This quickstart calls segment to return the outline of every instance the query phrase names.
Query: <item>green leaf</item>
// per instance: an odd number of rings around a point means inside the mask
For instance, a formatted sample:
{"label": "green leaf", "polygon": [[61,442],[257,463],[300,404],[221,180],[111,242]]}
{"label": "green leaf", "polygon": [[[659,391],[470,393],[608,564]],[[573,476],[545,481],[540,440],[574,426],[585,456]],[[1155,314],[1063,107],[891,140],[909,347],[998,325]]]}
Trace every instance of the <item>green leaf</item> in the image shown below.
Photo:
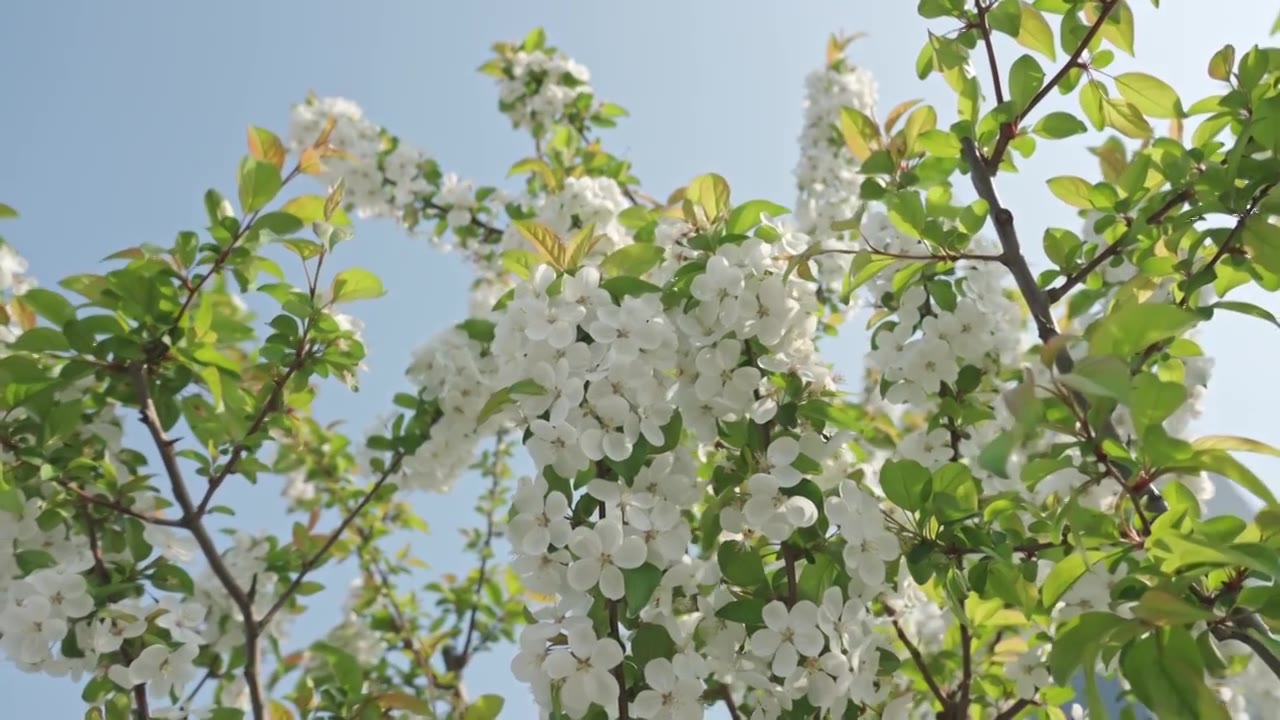
{"label": "green leaf", "polygon": [[376,702],[382,709],[393,709],[406,710],[418,715],[429,716],[434,713],[430,702],[402,692],[390,692],[377,696]]}
{"label": "green leaf", "polygon": [[748,598],[731,601],[716,611],[716,617],[750,626],[763,624],[762,612],[763,607],[767,604],[765,600],[757,598]]}
{"label": "green leaf", "polygon": [[1145,73],[1137,72],[1128,72],[1115,76],[1116,86],[1121,96],[1138,108],[1141,112],[1150,117],[1166,119],[1180,118],[1185,115],[1176,91],[1164,81]]}
{"label": "green leaf", "polygon": [[[504,698],[495,694],[486,694],[478,698],[466,708],[462,716],[462,720],[495,720],[499,715],[505,704]],[[430,711],[418,714],[431,715]]]}
{"label": "green leaf", "polygon": [[1270,488],[1245,465],[1223,450],[1201,450],[1194,455],[1193,463],[1200,469],[1226,477],[1269,505],[1277,504],[1277,500]]}
{"label": "green leaf", "polygon": [[[1101,551],[1077,551],[1059,561],[1051,570],[1041,587],[1041,599],[1046,610],[1052,610],[1061,598],[1085,573],[1092,563],[1109,559],[1108,553]],[[1113,556],[1125,551],[1121,550],[1109,554]]]}
{"label": "green leaf", "polygon": [[1153,374],[1145,373],[1135,377],[1129,401],[1134,423],[1139,435],[1143,435],[1148,427],[1162,423],[1184,403],[1187,397],[1186,387],[1180,382],[1170,382],[1161,380]]}
{"label": "green leaf", "polygon": [[1103,612],[1086,612],[1070,620],[1059,630],[1050,650],[1048,662],[1050,672],[1057,682],[1064,685],[1069,683],[1079,668],[1088,666],[1097,653],[1100,645],[1114,630],[1130,622],[1114,614]]}
{"label": "green leaf", "polygon": [[192,579],[185,570],[178,566],[166,562],[156,566],[151,575],[151,582],[158,589],[169,592],[178,592],[188,595],[194,592],[194,584]]}
{"label": "green leaf", "polygon": [[60,327],[75,317],[75,308],[69,300],[59,293],[43,288],[30,288],[21,297],[22,302],[29,307],[38,315],[44,318],[56,326]]}
{"label": "green leaf", "polygon": [[840,122],[840,131],[848,149],[859,162],[865,161],[871,154],[871,144],[879,140],[879,131],[876,123],[863,113],[853,108],[842,108]]}
{"label": "green leaf", "polygon": [[19,217],[18,212],[12,207],[4,203],[0,203],[0,219],[10,219]]}
{"label": "green leaf", "polygon": [[548,391],[535,381],[526,379],[517,382],[493,393],[482,408],[477,420],[477,424],[482,424],[501,410],[507,405],[514,401],[514,395],[543,395]]}
{"label": "green leaf", "polygon": [[640,277],[660,263],[666,254],[664,248],[658,245],[642,243],[628,244],[611,253],[601,261],[600,266],[601,275],[606,278],[621,276]]}
{"label": "green leaf", "polygon": [[1087,132],[1088,128],[1082,121],[1071,113],[1060,111],[1056,111],[1046,115],[1037,122],[1033,129],[1034,134],[1047,139],[1062,139]]}
{"label": "green leaf", "polygon": [[730,187],[726,180],[720,175],[712,173],[699,176],[692,181],[688,186],[685,193],[687,199],[701,206],[705,213],[708,220],[712,222],[730,210]]}
{"label": "green leaf", "polygon": [[1089,334],[1090,352],[1095,355],[1114,355],[1125,359],[1155,343],[1177,335],[1191,327],[1200,319],[1198,314],[1171,304],[1141,303],[1129,303],[1115,309],[1094,324]]}
{"label": "green leaf", "polygon": [[1010,70],[1009,83],[1010,94],[1013,101],[1018,107],[1026,107],[1030,101],[1043,86],[1045,79],[1045,72],[1036,59],[1031,54],[1024,54],[1014,61]]}
{"label": "green leaf", "polygon": [[880,475],[880,484],[887,498],[897,506],[909,512],[919,511],[928,499],[932,490],[932,477],[927,468],[914,460],[891,460],[884,463]]}
{"label": "green leaf", "polygon": [[785,207],[766,200],[751,200],[737,207],[730,213],[726,226],[726,232],[730,234],[744,234],[761,222],[761,214],[768,214],[772,219],[791,212]]}
{"label": "green leaf", "polygon": [[1233,45],[1228,44],[1223,47],[1214,54],[1211,59],[1208,68],[1208,74],[1211,79],[1225,82],[1228,81],[1235,65],[1235,49]]}
{"label": "green leaf", "polygon": [[903,136],[905,141],[907,154],[912,155],[916,148],[916,141],[922,133],[936,129],[937,119],[937,114],[933,107],[926,105],[915,110],[908,116],[903,129]]}
{"label": "green leaf", "polygon": [[930,509],[938,521],[945,524],[972,517],[977,513],[979,505],[979,487],[969,468],[959,463],[952,462],[942,467],[932,477],[932,492],[929,502]]}
{"label": "green leaf", "polygon": [[516,230],[541,253],[553,267],[559,270],[565,270],[566,249],[555,231],[544,225],[532,220],[522,220],[515,223]]}
{"label": "green leaf", "polygon": [[1274,555],[1274,551],[1255,553],[1242,552],[1239,545],[1231,546],[1191,535],[1187,535],[1171,530],[1151,536],[1148,543],[1153,557],[1162,558],[1174,569],[1200,565],[1223,567],[1235,566],[1249,568],[1274,578],[1280,577],[1280,563]]}
{"label": "green leaf", "polygon": [[1280,274],[1280,227],[1271,223],[1266,215],[1253,214],[1246,219],[1242,234],[1244,245],[1248,249],[1251,260],[1272,274]]}
{"label": "green leaf", "polygon": [[50,352],[64,352],[71,349],[66,337],[58,330],[47,327],[35,327],[19,335],[17,339],[9,344],[12,350],[38,354]]}
{"label": "green leaf", "polygon": [[359,268],[350,268],[337,274],[332,281],[331,292],[332,299],[335,304],[365,299],[371,299],[383,296],[386,292],[379,278],[370,271]]}
{"label": "green leaf", "polygon": [[675,651],[675,646],[667,630],[663,626],[647,623],[641,623],[636,629],[631,638],[630,647],[630,653],[639,667],[643,667],[649,660],[659,657],[670,657]]}
{"label": "green leaf", "polygon": [[1280,457],[1280,450],[1266,443],[1245,437],[1221,435],[1213,435],[1199,438],[1192,443],[1193,447],[1198,450],[1215,450],[1248,452],[1276,457]]}
{"label": "green leaf", "polygon": [[1058,176],[1047,180],[1047,186],[1054,196],[1073,207],[1081,209],[1092,209],[1093,205],[1090,199],[1090,194],[1093,186],[1085,180],[1075,176]]}
{"label": "green leaf", "polygon": [[1104,104],[1105,98],[1102,93],[1102,86],[1096,81],[1090,79],[1081,89],[1079,96],[1079,102],[1082,110],[1095,130],[1102,130],[1106,125],[1106,115],[1104,111]]}
{"label": "green leaf", "polygon": [[285,147],[279,138],[275,134],[268,130],[250,125],[247,131],[247,141],[251,157],[257,160],[270,163],[278,170],[282,168],[287,154]]}
{"label": "green leaf", "polygon": [[1153,129],[1137,106],[1126,100],[1105,99],[1103,103],[1103,112],[1106,124],[1120,132],[1127,137],[1135,139],[1145,139],[1151,137],[1153,133]]}
{"label": "green leaf", "polygon": [[1255,304],[1241,301],[1220,301],[1204,307],[1208,309],[1215,310],[1225,310],[1238,313],[1266,321],[1280,328],[1280,320],[1271,312]]}
{"label": "green leaf", "polygon": [[636,568],[623,571],[625,594],[628,615],[634,617],[646,606],[662,579],[662,571],[651,563],[646,563]]}
{"label": "green leaf", "polygon": [[[292,215],[304,224],[326,221],[325,212],[327,198],[316,195],[303,195],[292,198],[283,205],[278,211]],[[350,226],[351,222],[349,218],[341,208],[336,208],[327,220],[331,225]],[[264,218],[271,216],[267,214]]]}
{"label": "green leaf", "polygon": [[246,214],[259,210],[272,200],[282,187],[282,180],[279,169],[272,163],[246,156],[241,163],[238,177],[239,187],[239,198],[242,210]]}
{"label": "green leaf", "polygon": [[1166,590],[1155,588],[1144,593],[1133,610],[1134,616],[1157,625],[1187,625],[1202,621],[1208,621],[1216,618],[1215,614],[1198,605],[1193,604],[1182,598]]}
{"label": "green leaf", "polygon": [[1045,55],[1051,60],[1056,59],[1056,50],[1052,30],[1045,18],[1031,3],[1024,0],[1022,4],[1022,8],[1018,34],[1015,40],[1022,46]]}
{"label": "green leaf", "polygon": [[717,560],[722,576],[731,583],[746,588],[754,588],[765,583],[766,577],[762,559],[756,551],[745,543],[738,541],[723,542],[717,552]]}

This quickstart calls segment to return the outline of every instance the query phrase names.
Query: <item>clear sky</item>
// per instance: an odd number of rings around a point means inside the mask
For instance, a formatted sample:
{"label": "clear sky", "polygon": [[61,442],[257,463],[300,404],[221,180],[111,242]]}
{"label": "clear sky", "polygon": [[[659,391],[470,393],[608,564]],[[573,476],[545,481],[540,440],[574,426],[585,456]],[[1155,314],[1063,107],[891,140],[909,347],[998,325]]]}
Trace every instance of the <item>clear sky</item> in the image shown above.
{"label": "clear sky", "polygon": [[[612,151],[630,158],[650,193],[661,196],[703,171],[724,174],[738,198],[764,197],[791,204],[804,75],[822,62],[824,38],[833,30],[870,33],[853,45],[852,56],[880,79],[882,108],[919,96],[937,104],[945,126],[953,112],[944,85],[917,81],[911,67],[925,36],[910,0],[808,0],[802,3],[732,0],[626,3],[572,1],[368,2],[128,2],[11,0],[0,23],[0,199],[23,214],[2,228],[46,286],[69,274],[95,271],[103,255],[140,242],[168,243],[179,230],[203,227],[202,193],[210,186],[232,193],[248,122],[284,132],[290,104],[312,91],[357,99],[373,119],[435,154],[445,168],[484,183],[500,183],[512,161],[529,154],[529,145],[497,112],[493,85],[475,72],[495,40],[517,40],[535,25],[546,27],[550,41],[591,67],[596,92],[633,112],[605,141]],[[383,222],[368,222],[335,259],[371,268],[385,279],[388,297],[353,308],[365,320],[371,354],[360,394],[332,393],[319,407],[325,418],[347,418],[352,428],[366,428],[403,386],[402,371],[413,348],[464,316],[469,278],[463,266]],[[1142,68],[1174,84],[1188,103],[1215,90],[1204,69],[1212,52],[1228,41],[1242,49],[1265,40],[1278,6],[1263,0],[1168,3],[1157,13],[1143,0],[1130,0],[1138,16],[1137,46]],[[1273,372],[1280,349],[1280,331],[1257,320],[1221,314],[1201,337],[1217,362],[1201,433],[1242,434],[1280,445]],[[1096,178],[1096,162],[1076,144],[1044,145],[1018,177],[1001,177],[1001,191],[1038,263],[1038,239],[1045,224],[1079,227],[1069,210],[1045,191],[1043,179],[1064,173]],[[77,688],[68,682],[26,675],[0,664],[1,717],[74,718],[83,712]],[[475,483],[464,482],[452,497],[424,496],[417,502],[435,532],[424,553],[436,572],[459,571],[457,523],[470,521]],[[507,678],[508,649],[474,665],[470,692],[498,691],[509,696],[506,718],[533,717],[522,688]],[[234,489],[244,526],[279,529],[278,484]],[[854,377],[867,341],[856,321],[826,352]],[[336,621],[336,596],[316,602],[318,616],[295,626],[301,640]],[[1263,477],[1280,477],[1280,461],[1245,458]],[[1239,297],[1280,312],[1274,299],[1256,291]],[[1000,47],[1006,64],[1020,53],[1007,45]]]}

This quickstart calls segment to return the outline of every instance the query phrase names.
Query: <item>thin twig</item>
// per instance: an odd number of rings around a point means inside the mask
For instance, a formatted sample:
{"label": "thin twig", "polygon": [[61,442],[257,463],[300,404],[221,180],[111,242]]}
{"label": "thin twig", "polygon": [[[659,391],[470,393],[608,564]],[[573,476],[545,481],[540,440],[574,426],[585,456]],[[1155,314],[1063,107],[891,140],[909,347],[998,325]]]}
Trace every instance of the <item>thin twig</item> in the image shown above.
{"label": "thin twig", "polygon": [[[1048,300],[1038,284],[1021,249],[1012,213],[1001,204],[989,167],[971,137],[961,139],[962,154],[969,168],[972,183],[978,196],[988,203],[992,220],[1002,249],[1001,262],[1010,272],[1028,308],[1042,343],[1047,346],[1059,335]],[[1117,468],[1103,450],[1086,423],[1080,428],[1092,438],[1096,457],[1134,500],[1135,511],[1146,532],[1150,533],[1150,524],[1140,504],[1143,496],[1158,507],[1168,507],[1152,484],[1139,491],[1128,483],[1127,468]],[[1073,372],[1074,361],[1064,344],[1059,347],[1053,358],[1055,369],[1062,374]],[[1089,403],[1082,393],[1072,389],[1071,397],[1081,410],[1087,410]],[[1106,436],[1113,437],[1117,434],[1109,422],[1103,429]],[[1087,412],[1079,412],[1079,418],[1087,418]]]}
{"label": "thin twig", "polygon": [[972,647],[972,635],[967,623],[960,623],[960,637],[962,656],[962,674],[953,713],[954,717],[958,720],[963,720],[968,717],[971,687],[973,678]]}
{"label": "thin twig", "polygon": [[741,720],[741,715],[736,703],[732,695],[729,685],[721,684],[719,689],[720,691],[720,697],[724,703],[731,720]]}
{"label": "thin twig", "polygon": [[210,477],[207,488],[196,509],[197,516],[202,516],[206,513],[215,493],[222,484],[235,470],[238,464],[249,449],[250,439],[259,433],[272,413],[279,410],[281,406],[281,397],[285,387],[310,356],[308,348],[308,334],[310,327],[309,321],[304,328],[294,360],[288,365],[283,373],[274,381],[270,392],[242,438],[233,448],[226,462],[220,471]]}
{"label": "thin twig", "polygon": [[1014,702],[1010,707],[996,715],[995,720],[1014,720],[1021,712],[1027,708],[1039,704],[1035,701],[1030,699],[1021,698]]}
{"label": "thin twig", "polygon": [[1005,100],[1000,76],[999,67],[996,57],[990,29],[987,18],[991,5],[987,5],[983,0],[977,0],[976,4],[978,25],[987,54],[995,96],[997,104],[1003,104]]}
{"label": "thin twig", "polygon": [[505,433],[496,434],[492,472],[493,476],[489,494],[489,506],[486,513],[486,532],[480,551],[481,555],[477,579],[473,594],[473,605],[470,611],[464,642],[459,661],[459,669],[465,666],[469,659],[475,634],[477,615],[481,604],[480,599],[486,578],[487,565],[492,552],[491,546],[495,533],[496,520],[494,507],[503,476],[503,460]]}
{"label": "thin twig", "polygon": [[922,676],[926,684],[934,696],[944,708],[948,707],[949,700],[947,695],[941,688],[928,668],[925,660],[919,649],[908,637],[898,620],[894,617],[892,624],[899,640],[903,643]]}
{"label": "thin twig", "polygon": [[132,370],[141,409],[141,419],[148,430],[159,453],[175,499],[183,513],[184,525],[194,537],[212,571],[223,586],[239,611],[244,625],[246,652],[244,675],[254,719],[265,720],[265,708],[259,674],[259,647],[260,627],[254,616],[252,601],[230,572],[210,534],[197,513],[174,449],[174,442],[167,435],[159,418],[149,385],[147,368],[141,364],[134,364]]}
{"label": "thin twig", "polygon": [[797,575],[795,562],[794,549],[789,545],[784,542],[781,546],[781,552],[784,558],[785,570],[788,586],[788,593],[786,599],[786,603],[789,608],[796,604],[798,597],[798,590]]}
{"label": "thin twig", "polygon": [[[111,576],[103,556],[99,542],[96,524],[91,514],[86,506],[81,505],[80,510],[85,523],[86,533],[94,564],[94,570],[103,586],[111,584]],[[134,685],[132,692],[134,699],[134,707],[137,720],[149,720],[150,716],[146,682]],[[135,657],[126,644],[122,644],[119,650],[124,667],[131,665]]]}
{"label": "thin twig", "polygon": [[[198,280],[190,284],[187,295],[170,325],[170,329],[177,328],[180,324],[182,319],[206,282],[212,277],[219,274],[225,264],[239,244],[252,228],[262,211],[259,209],[247,215],[228,244],[218,255],[210,267],[209,271],[200,276]],[[286,185],[300,174],[302,168],[300,164],[292,169],[282,180],[281,187]]]}
{"label": "thin twig", "polygon": [[305,561],[295,577],[260,620],[260,625],[264,628],[286,604],[291,597],[296,593],[307,575],[321,564],[328,553],[360,513],[370,504],[377,493],[398,470],[403,456],[398,454],[366,492],[359,503],[348,513],[320,547]]}
{"label": "thin twig", "polygon": [[[613,673],[619,688],[618,699],[618,720],[629,720],[629,706],[624,663],[620,663],[613,668]],[[607,605],[610,636],[619,646],[625,652],[621,634],[617,600],[608,600]],[[600,520],[604,520],[606,516],[605,504],[601,504],[598,514]]]}
{"label": "thin twig", "polygon": [[[1213,270],[1218,263],[1230,250],[1243,233],[1245,226],[1262,202],[1275,186],[1274,182],[1263,186],[1256,192],[1232,229],[1204,268],[1190,276],[1189,280],[1197,274],[1214,272]],[[1191,292],[1185,292],[1178,303],[1180,307],[1186,307],[1192,294]]]}
{"label": "thin twig", "polygon": [[1011,123],[1002,126],[999,139],[991,155],[988,167],[992,173],[997,172],[1009,143],[1016,133],[1016,128],[1048,94],[1057,88],[1071,70],[1082,66],[1081,58],[1114,9],[1119,4],[1118,0],[1099,0],[1102,6],[1094,23],[1090,26],[1073,52],[1059,69],[1028,102],[1026,107],[1020,110]]}
{"label": "thin twig", "polygon": [[85,501],[114,511],[121,514],[141,520],[150,524],[169,527],[185,528],[185,522],[182,518],[177,519],[165,518],[136,511],[117,501],[90,493],[66,480],[58,480],[58,483]]}
{"label": "thin twig", "polygon": [[[1134,226],[1130,225],[1122,236],[1108,246],[1082,267],[1064,279],[1061,284],[1045,291],[1049,303],[1055,303],[1075,287],[1086,280],[1093,272],[1128,246],[1137,230]],[[1193,188],[1186,188],[1174,194],[1162,205],[1146,218],[1144,226],[1158,225],[1177,206],[1194,198],[1195,194]]]}

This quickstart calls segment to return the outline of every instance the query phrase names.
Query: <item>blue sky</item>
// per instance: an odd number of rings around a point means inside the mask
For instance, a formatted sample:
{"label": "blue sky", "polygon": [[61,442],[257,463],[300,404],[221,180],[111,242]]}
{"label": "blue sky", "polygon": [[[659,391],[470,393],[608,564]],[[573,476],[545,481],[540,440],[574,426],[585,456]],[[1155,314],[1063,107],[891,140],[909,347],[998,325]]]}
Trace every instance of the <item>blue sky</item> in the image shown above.
{"label": "blue sky", "polygon": [[[727,176],[737,198],[764,197],[791,204],[803,76],[821,62],[825,37],[834,30],[870,33],[853,45],[852,57],[879,77],[882,108],[920,96],[938,105],[945,124],[952,106],[944,85],[916,80],[911,68],[925,33],[911,2],[713,0],[636,3],[477,1],[464,3],[312,1],[192,3],[15,0],[0,24],[0,62],[5,111],[0,112],[0,199],[23,214],[2,229],[46,286],[69,274],[93,271],[109,252],[141,242],[168,243],[177,231],[204,225],[201,195],[208,186],[231,192],[247,123],[284,131],[289,105],[311,91],[357,99],[374,119],[434,153],[444,167],[481,182],[500,182],[512,162],[528,154],[529,144],[497,113],[494,88],[475,72],[494,40],[516,40],[537,24],[546,27],[551,41],[590,67],[597,92],[633,112],[604,140],[615,153],[629,157],[650,193],[661,196],[703,171]],[[346,418],[352,428],[366,428],[403,386],[402,371],[413,348],[464,316],[468,276],[465,267],[383,222],[360,223],[357,238],[343,246],[336,265],[357,262],[383,276],[389,295],[355,309],[368,325],[369,369],[360,394],[332,393],[319,407],[326,418]],[[1265,40],[1277,9],[1269,2],[1170,3],[1156,14],[1145,1],[1131,0],[1138,15],[1138,49],[1143,68],[1171,82],[1189,102],[1215,89],[1204,70],[1210,54],[1227,41],[1242,49]],[[1218,362],[1200,432],[1242,434],[1280,445],[1280,429],[1274,421],[1275,384],[1266,381],[1280,349],[1280,331],[1256,320],[1220,314],[1202,338]],[[1060,173],[1096,177],[1096,165],[1077,143],[1043,146],[1021,175],[1001,178],[1001,191],[1034,255],[1045,224],[1078,228],[1078,221],[1044,189],[1043,179]],[[68,682],[26,675],[0,664],[0,690],[15,717],[79,717],[78,692]],[[477,484],[464,482],[452,497],[422,496],[418,505],[435,532],[422,552],[436,572],[459,571],[457,523],[468,522]],[[471,692],[498,691],[511,696],[505,718],[531,717],[522,688],[505,678],[509,652],[502,650],[474,667]],[[233,489],[244,526],[278,529],[277,485]],[[856,321],[826,352],[849,376],[855,375],[866,341]],[[296,625],[298,637],[309,637],[337,619],[329,614]],[[1262,476],[1276,476],[1280,463],[1246,458]],[[1280,311],[1270,296],[1244,293],[1240,297]],[[316,614],[334,612],[336,599],[320,601]],[[1000,48],[1006,65],[1020,53],[1006,44]]]}

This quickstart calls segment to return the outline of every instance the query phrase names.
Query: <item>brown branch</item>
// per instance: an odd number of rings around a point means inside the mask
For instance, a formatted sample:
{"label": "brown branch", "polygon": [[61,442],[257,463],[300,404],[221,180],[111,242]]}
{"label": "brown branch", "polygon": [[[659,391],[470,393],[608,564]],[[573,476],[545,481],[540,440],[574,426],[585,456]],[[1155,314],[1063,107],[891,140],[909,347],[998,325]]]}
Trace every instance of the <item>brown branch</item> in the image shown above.
{"label": "brown branch", "polygon": [[486,572],[489,558],[492,554],[492,544],[496,524],[495,511],[496,498],[503,478],[503,468],[502,455],[504,451],[504,433],[498,433],[495,440],[492,484],[489,491],[489,506],[486,513],[486,533],[480,549],[481,554],[477,580],[473,591],[474,603],[470,611],[464,642],[459,661],[459,670],[466,665],[470,657],[475,631],[478,611],[481,605],[480,600],[486,578]]}
{"label": "brown branch", "polygon": [[[1059,335],[1048,300],[1038,284],[1021,249],[1012,213],[1000,201],[989,168],[972,138],[961,139],[962,154],[969,168],[971,179],[977,195],[988,203],[992,220],[1002,248],[1001,263],[1009,270],[1028,308],[1040,339],[1046,346]],[[1167,507],[1162,497],[1152,484],[1139,490],[1129,484],[1127,469],[1117,468],[1102,449],[1086,420],[1089,403],[1082,393],[1071,388],[1069,397],[1080,410],[1077,415],[1081,432],[1086,434],[1086,442],[1091,440],[1096,458],[1133,498],[1136,513],[1145,530],[1149,533],[1150,525],[1141,506],[1142,496],[1163,507]],[[1056,352],[1053,359],[1054,366],[1059,373],[1068,374],[1074,369],[1074,362],[1064,343]],[[1108,437],[1114,437],[1118,434],[1108,420],[1103,430]]]}
{"label": "brown branch", "polygon": [[[1199,272],[1187,274],[1188,281],[1198,274],[1212,272],[1217,263],[1229,253],[1243,232],[1248,220],[1255,212],[1268,193],[1275,187],[1276,183],[1269,183],[1260,188],[1251,199],[1243,212],[1238,216],[1237,221],[1206,265]],[[1142,367],[1158,352],[1168,345],[1168,341],[1158,341],[1145,348],[1138,362],[1138,367]],[[1177,303],[1179,307],[1186,308],[1190,300],[1192,293],[1187,291]]]}
{"label": "brown branch", "polygon": [[973,677],[972,646],[972,635],[967,623],[960,623],[960,637],[962,656],[962,675],[959,686],[953,714],[957,720],[963,720],[968,717],[971,688]]}
{"label": "brown branch", "polygon": [[996,715],[995,720],[1014,720],[1021,712],[1027,708],[1038,704],[1036,701],[1023,698],[1016,701],[1008,708]]}
{"label": "brown branch", "polygon": [[[247,215],[226,247],[220,252],[211,265],[209,271],[200,276],[194,283],[190,283],[184,277],[184,282],[189,290],[187,295],[170,325],[170,330],[178,327],[183,317],[190,308],[196,297],[209,279],[220,272],[232,253],[252,228],[263,209],[259,209]],[[301,171],[301,164],[294,167],[282,180],[281,184],[282,188],[299,175]]]}
{"label": "brown branch", "polygon": [[783,557],[788,586],[787,594],[784,599],[788,608],[794,607],[798,599],[798,590],[797,575],[795,561],[795,549],[791,546],[784,542],[780,547],[780,552]]}
{"label": "brown branch", "polygon": [[[629,720],[629,708],[624,663],[618,663],[612,671],[619,688],[618,701],[618,720]],[[609,628],[609,635],[625,653],[625,647],[622,641],[617,601],[607,600]],[[606,514],[605,506],[601,504],[598,515],[601,520],[605,520]]]}
{"label": "brown branch", "polygon": [[[85,524],[87,537],[94,565],[94,570],[103,586],[111,584],[111,576],[103,556],[99,542],[97,528],[94,519],[86,506],[82,504],[80,510]],[[140,683],[132,689],[137,720],[150,720],[150,715],[146,683]],[[120,654],[124,666],[128,667],[136,658],[125,643],[120,646]]]}
{"label": "brown branch", "polygon": [[308,343],[308,334],[311,328],[309,320],[303,331],[294,359],[285,370],[274,382],[270,393],[242,438],[233,448],[226,462],[220,471],[210,477],[208,486],[195,511],[198,518],[206,513],[215,493],[221,485],[235,470],[237,465],[249,449],[250,439],[260,432],[272,413],[278,411],[282,405],[281,397],[286,385],[309,358]]}
{"label": "brown branch", "polygon": [[1078,45],[1063,65],[1059,69],[1028,102],[1026,107],[1019,111],[1012,122],[1002,126],[1000,137],[991,155],[988,167],[991,173],[997,172],[1008,146],[1016,132],[1016,128],[1064,79],[1071,70],[1082,66],[1081,58],[1114,9],[1119,5],[1118,0],[1099,0],[1102,7],[1093,23],[1088,29]]}
{"label": "brown branch", "polygon": [[922,676],[929,689],[945,710],[949,705],[949,698],[937,682],[928,668],[925,660],[919,649],[908,637],[891,609],[892,624],[899,640],[903,643]]}
{"label": "brown branch", "polygon": [[719,690],[720,694],[720,698],[725,704],[730,720],[741,720],[741,715],[736,703],[732,695],[731,688],[727,685],[721,684]]}
{"label": "brown branch", "polygon": [[131,368],[138,395],[142,422],[146,426],[159,453],[175,499],[183,513],[184,526],[194,537],[212,571],[224,588],[241,614],[246,638],[246,655],[244,675],[254,719],[265,720],[265,708],[259,673],[259,649],[260,627],[254,616],[251,598],[231,574],[210,534],[197,513],[174,449],[175,443],[167,435],[159,418],[150,388],[147,368],[141,364],[135,364]]}
{"label": "brown branch", "polygon": [[[1075,287],[1084,281],[1096,270],[1127,247],[1136,232],[1136,228],[1131,225],[1122,236],[1108,246],[1082,267],[1064,279],[1060,285],[1045,291],[1049,303],[1055,303]],[[1195,194],[1193,188],[1186,188],[1171,196],[1163,205],[1148,216],[1144,222],[1144,226],[1159,225],[1170,212],[1179,205],[1194,198]]]}
{"label": "brown branch", "polygon": [[360,501],[343,519],[327,538],[320,548],[305,560],[298,573],[260,620],[260,626],[265,627],[297,591],[307,575],[318,567],[323,561],[328,553],[360,513],[370,504],[377,493],[398,470],[403,456],[397,453],[392,461],[368,490]]}
{"label": "brown branch", "polygon": [[185,520],[181,518],[175,519],[160,517],[136,511],[115,500],[90,493],[68,481],[59,479],[58,484],[75,494],[84,501],[151,524],[169,527],[186,528]]}
{"label": "brown branch", "polygon": [[990,29],[987,18],[991,5],[985,4],[983,0],[977,0],[975,4],[977,11],[977,26],[980,31],[985,48],[991,74],[995,97],[997,104],[1003,104],[1005,100],[1000,76],[999,67],[996,57]]}
{"label": "brown branch", "polygon": [[386,571],[376,559],[369,560],[365,555],[367,545],[372,541],[372,537],[362,533],[363,544],[357,549],[357,554],[370,565],[371,569],[367,571],[376,584],[381,595],[389,606],[394,631],[399,636],[403,649],[413,657],[416,664],[423,674],[429,687],[434,688],[437,682],[436,675],[428,658],[415,638],[407,619],[407,615],[395,599],[390,579]]}
{"label": "brown branch", "polygon": [[[1261,203],[1277,183],[1273,182],[1261,187],[1254,195],[1234,226],[1205,267],[1187,279],[1190,280],[1195,274],[1208,273],[1213,271],[1216,265],[1229,251],[1243,233],[1247,221],[1252,217]],[[1186,292],[1178,303],[1180,307],[1186,307],[1191,296],[1191,292]]]}

